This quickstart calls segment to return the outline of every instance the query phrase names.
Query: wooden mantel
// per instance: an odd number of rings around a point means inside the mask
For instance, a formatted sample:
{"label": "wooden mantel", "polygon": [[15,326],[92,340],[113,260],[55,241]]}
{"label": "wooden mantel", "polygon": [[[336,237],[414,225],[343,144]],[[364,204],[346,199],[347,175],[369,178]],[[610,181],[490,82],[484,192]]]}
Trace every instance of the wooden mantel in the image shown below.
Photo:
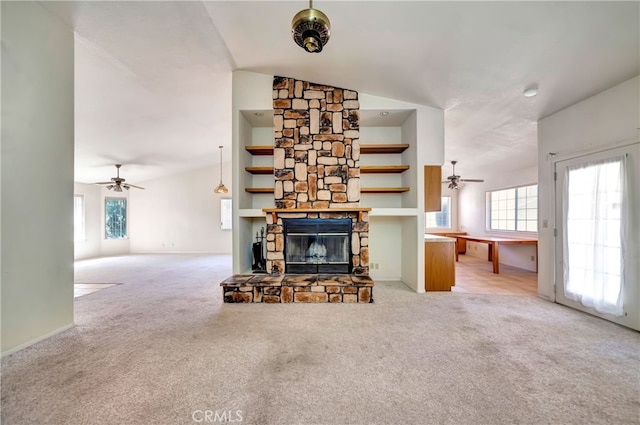
{"label": "wooden mantel", "polygon": [[371,211],[371,208],[363,207],[346,207],[342,208],[336,207],[334,208],[286,208],[282,209],[274,208],[266,208],[262,209],[263,212],[272,214],[274,224],[277,220],[277,214],[282,213],[321,213],[344,212],[358,212],[358,221],[362,221],[362,213]]}

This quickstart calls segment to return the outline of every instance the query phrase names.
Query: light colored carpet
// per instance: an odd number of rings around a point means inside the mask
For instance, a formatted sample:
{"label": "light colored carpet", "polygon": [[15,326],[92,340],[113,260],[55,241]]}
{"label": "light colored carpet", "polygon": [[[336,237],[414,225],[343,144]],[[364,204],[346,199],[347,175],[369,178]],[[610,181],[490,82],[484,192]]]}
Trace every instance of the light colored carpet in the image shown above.
{"label": "light colored carpet", "polygon": [[534,297],[440,293],[417,295],[398,282],[377,282],[374,304],[255,305],[223,304],[219,282],[231,274],[229,256],[199,255],[139,255],[77,262],[76,281],[125,283],[76,300],[76,328],[2,359],[2,424],[191,424],[224,419],[252,424],[640,424],[640,333]]}

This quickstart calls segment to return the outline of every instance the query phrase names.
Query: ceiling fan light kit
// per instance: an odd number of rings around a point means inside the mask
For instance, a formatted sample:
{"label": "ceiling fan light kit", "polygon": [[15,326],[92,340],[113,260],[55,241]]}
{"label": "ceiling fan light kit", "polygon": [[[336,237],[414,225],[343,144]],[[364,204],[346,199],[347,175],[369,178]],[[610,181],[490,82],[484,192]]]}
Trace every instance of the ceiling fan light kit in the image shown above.
{"label": "ceiling fan light kit", "polygon": [[441,183],[449,183],[447,188],[456,190],[460,188],[460,183],[465,182],[484,182],[484,179],[461,179],[461,176],[455,174],[455,166],[458,161],[452,160],[451,162],[453,170],[452,171],[452,175],[447,177],[447,180]]}
{"label": "ceiling fan light kit", "polygon": [[320,53],[329,40],[330,36],[330,22],[327,16],[322,12],[313,8],[312,1],[310,0],[308,9],[305,9],[297,13],[292,20],[291,28],[292,36],[295,42],[306,51],[312,53]]}
{"label": "ceiling fan light kit", "polygon": [[220,152],[220,181],[219,185],[215,188],[213,192],[216,194],[224,194],[228,193],[228,189],[225,186],[222,181],[222,152],[223,146],[219,146]]}

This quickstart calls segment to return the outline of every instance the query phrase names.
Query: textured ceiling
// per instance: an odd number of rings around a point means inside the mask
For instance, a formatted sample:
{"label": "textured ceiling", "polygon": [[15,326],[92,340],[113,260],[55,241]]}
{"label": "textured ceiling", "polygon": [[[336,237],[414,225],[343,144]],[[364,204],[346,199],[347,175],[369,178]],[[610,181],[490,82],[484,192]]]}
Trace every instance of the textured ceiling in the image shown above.
{"label": "textured ceiling", "polygon": [[[507,171],[536,165],[536,121],[640,73],[640,2],[526,2],[316,1],[313,6],[329,16],[332,26],[331,39],[321,54],[308,54],[292,42],[290,32],[291,17],[309,4],[302,1],[217,1],[209,2],[93,2],[41,3],[76,30],[76,181],[90,182],[111,177],[114,162],[124,162],[123,175],[133,183],[218,162],[218,145],[231,146],[231,71],[238,69],[292,77],[353,89],[369,94],[445,109],[445,160],[459,160],[456,171],[464,177],[482,178],[489,168]],[[537,97],[523,98],[522,91],[534,83],[541,88]],[[230,160],[230,149],[225,149],[225,160]]]}

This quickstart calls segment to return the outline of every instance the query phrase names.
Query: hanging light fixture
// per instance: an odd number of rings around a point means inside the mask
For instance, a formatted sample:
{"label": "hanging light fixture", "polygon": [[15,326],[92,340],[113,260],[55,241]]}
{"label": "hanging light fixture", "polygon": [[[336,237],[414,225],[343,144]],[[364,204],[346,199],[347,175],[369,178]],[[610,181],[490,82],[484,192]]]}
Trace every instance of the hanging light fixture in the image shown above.
{"label": "hanging light fixture", "polygon": [[220,152],[220,182],[218,186],[214,189],[214,193],[219,194],[224,194],[228,193],[228,190],[225,186],[222,181],[222,152],[223,146],[219,146]]}
{"label": "hanging light fixture", "polygon": [[312,0],[309,0],[309,9],[305,9],[297,13],[292,20],[292,37],[297,44],[308,52],[313,53],[319,53],[327,43],[330,37],[330,22],[327,16],[322,12],[313,8]]}

